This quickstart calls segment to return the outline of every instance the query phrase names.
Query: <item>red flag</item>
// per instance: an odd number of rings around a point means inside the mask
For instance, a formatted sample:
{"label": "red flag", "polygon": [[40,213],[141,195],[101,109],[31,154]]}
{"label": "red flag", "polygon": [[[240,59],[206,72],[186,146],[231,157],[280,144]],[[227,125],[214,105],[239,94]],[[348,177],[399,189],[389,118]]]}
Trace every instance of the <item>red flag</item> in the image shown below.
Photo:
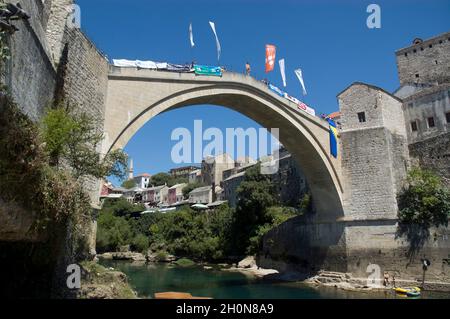
{"label": "red flag", "polygon": [[273,45],[266,45],[266,73],[273,71],[275,66],[276,54],[276,47]]}

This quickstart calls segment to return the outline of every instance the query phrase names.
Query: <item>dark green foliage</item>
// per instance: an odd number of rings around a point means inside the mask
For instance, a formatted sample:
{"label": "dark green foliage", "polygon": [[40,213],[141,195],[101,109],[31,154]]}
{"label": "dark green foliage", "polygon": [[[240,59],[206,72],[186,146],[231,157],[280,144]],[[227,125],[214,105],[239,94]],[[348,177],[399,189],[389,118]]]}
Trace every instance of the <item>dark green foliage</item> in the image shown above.
{"label": "dark green foliage", "polygon": [[150,184],[154,186],[159,186],[166,185],[169,187],[171,187],[178,184],[189,183],[188,179],[184,178],[175,178],[171,175],[167,173],[160,173],[153,175],[151,179]]}
{"label": "dark green foliage", "polygon": [[72,170],[75,177],[92,176],[98,178],[102,178],[106,176],[116,176],[121,179],[125,177],[128,159],[127,155],[121,150],[115,150],[110,152],[103,158],[97,151],[103,140],[104,136],[99,121],[90,115],[83,113],[73,111],[71,107],[63,105],[59,105],[54,108],[48,109],[42,121],[41,128],[41,133],[42,139],[45,143],[45,149],[49,156],[53,166],[59,167],[63,160]]}
{"label": "dark green foliage", "polygon": [[137,185],[135,181],[133,180],[127,180],[123,182],[121,186],[126,189],[132,189],[136,187]]}
{"label": "dark green foliage", "polygon": [[123,199],[110,199],[106,200],[103,206],[102,212],[110,212],[117,216],[124,216],[131,215],[145,211],[145,206],[141,204],[139,205],[135,205],[128,202],[127,200]]}
{"label": "dark green foliage", "polygon": [[116,251],[119,247],[123,245],[130,244],[134,236],[130,225],[127,220],[123,217],[119,217],[110,212],[105,212],[100,214],[98,220],[97,243],[97,248],[99,252]]}
{"label": "dark green foliage", "polygon": [[273,194],[275,193],[270,178],[260,173],[260,165],[257,165],[246,172],[245,179],[238,188],[237,193],[238,202],[234,216],[232,228],[234,248],[237,255],[243,255],[247,253],[247,249],[250,245],[250,238],[256,236],[260,227],[264,225],[272,222],[271,217],[268,213],[268,208],[276,204],[276,200]]}
{"label": "dark green foliage", "polygon": [[131,248],[136,251],[143,253],[146,253],[149,247],[149,241],[148,237],[143,234],[139,233],[133,238]]}
{"label": "dark green foliage", "polygon": [[206,186],[205,184],[201,183],[190,183],[182,190],[184,198],[188,198],[190,193],[195,189]]}
{"label": "dark green foliage", "polygon": [[149,243],[146,233],[142,229],[139,222],[143,219],[136,219],[132,217],[144,211],[145,207],[142,205],[134,205],[123,199],[109,199],[111,200],[106,200],[101,211],[100,212],[98,220],[97,243],[97,249],[101,252],[114,251],[120,246],[129,244],[135,251],[143,252],[148,249]]}
{"label": "dark green foliage", "polygon": [[397,235],[401,237],[406,237],[409,243],[409,256],[412,258],[430,237],[430,227],[448,226],[448,220],[450,217],[450,190],[444,185],[439,177],[432,172],[418,168],[414,168],[409,172],[406,185],[398,197],[399,212],[398,216],[400,221]]}
{"label": "dark green foliage", "polygon": [[427,228],[434,226],[438,227],[442,225],[447,226],[450,215],[450,193],[449,189],[445,187],[440,178],[432,172],[415,168],[409,173],[406,187],[399,196],[399,218],[402,223],[411,224],[415,224],[423,226]]}

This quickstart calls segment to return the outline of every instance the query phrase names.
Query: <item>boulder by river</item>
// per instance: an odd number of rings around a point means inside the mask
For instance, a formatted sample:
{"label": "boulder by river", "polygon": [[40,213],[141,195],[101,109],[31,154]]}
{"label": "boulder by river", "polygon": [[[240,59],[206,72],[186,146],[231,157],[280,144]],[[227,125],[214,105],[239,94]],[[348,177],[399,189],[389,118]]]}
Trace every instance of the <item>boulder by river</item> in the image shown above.
{"label": "boulder by river", "polygon": [[248,256],[240,262],[238,263],[237,267],[233,267],[226,269],[222,269],[225,271],[231,271],[240,272],[247,275],[259,277],[265,277],[269,275],[279,274],[277,270],[269,269],[264,269],[257,266],[256,259],[254,256]]}
{"label": "boulder by river", "polygon": [[144,262],[147,260],[145,256],[143,254],[134,252],[126,251],[128,252],[118,252],[106,253],[96,256],[100,259],[111,260],[123,260],[140,262]]}

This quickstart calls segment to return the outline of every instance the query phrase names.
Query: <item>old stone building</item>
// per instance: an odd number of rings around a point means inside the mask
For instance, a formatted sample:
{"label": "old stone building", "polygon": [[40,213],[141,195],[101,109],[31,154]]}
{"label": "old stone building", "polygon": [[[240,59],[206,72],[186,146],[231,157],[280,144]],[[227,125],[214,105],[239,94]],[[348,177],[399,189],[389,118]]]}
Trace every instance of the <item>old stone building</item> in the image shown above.
{"label": "old stone building", "polygon": [[412,164],[420,165],[438,172],[450,186],[450,72],[450,32],[448,32],[425,41],[416,38],[412,46],[396,51],[398,70],[401,86],[394,94],[402,100],[407,133]]}
{"label": "old stone building", "polygon": [[[303,173],[299,167],[296,161],[288,151],[284,148],[280,150],[279,159],[276,160],[279,168],[276,173],[270,175],[270,178],[274,187],[274,194],[281,204],[286,206],[297,207],[301,200],[308,190],[306,179]],[[242,166],[238,166],[234,168],[223,172],[223,178],[222,187],[224,191],[224,200],[227,200],[231,207],[236,207],[238,199],[237,196],[237,190],[240,185],[245,179],[246,171],[256,165],[256,163],[250,163]],[[272,155],[267,160],[273,159]]]}

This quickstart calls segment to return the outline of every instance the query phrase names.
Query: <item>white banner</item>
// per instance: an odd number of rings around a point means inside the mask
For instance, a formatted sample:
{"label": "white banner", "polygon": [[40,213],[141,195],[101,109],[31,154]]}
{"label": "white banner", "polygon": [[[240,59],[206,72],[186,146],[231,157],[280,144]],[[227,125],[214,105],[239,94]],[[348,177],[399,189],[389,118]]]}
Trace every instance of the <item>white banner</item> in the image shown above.
{"label": "white banner", "polygon": [[301,69],[297,69],[296,71],[295,69],[295,74],[296,74],[301,84],[303,91],[303,95],[307,95],[307,93],[303,77],[303,74]]}
{"label": "white banner", "polygon": [[135,59],[134,61],[130,60],[118,59],[113,59],[113,65],[119,67],[137,67]]}
{"label": "white banner", "polygon": [[215,27],[215,23],[210,21],[209,23],[212,29],[216,39],[217,51],[218,57],[218,61],[220,61],[221,49],[221,47],[219,39],[217,35],[216,29]]}
{"label": "white banner", "polygon": [[286,79],[285,66],[285,60],[283,59],[282,58],[279,62],[281,74],[283,82],[284,87],[288,86],[287,85]]}
{"label": "white banner", "polygon": [[189,27],[190,41],[192,49],[195,45],[194,40],[193,31],[192,22]]}

